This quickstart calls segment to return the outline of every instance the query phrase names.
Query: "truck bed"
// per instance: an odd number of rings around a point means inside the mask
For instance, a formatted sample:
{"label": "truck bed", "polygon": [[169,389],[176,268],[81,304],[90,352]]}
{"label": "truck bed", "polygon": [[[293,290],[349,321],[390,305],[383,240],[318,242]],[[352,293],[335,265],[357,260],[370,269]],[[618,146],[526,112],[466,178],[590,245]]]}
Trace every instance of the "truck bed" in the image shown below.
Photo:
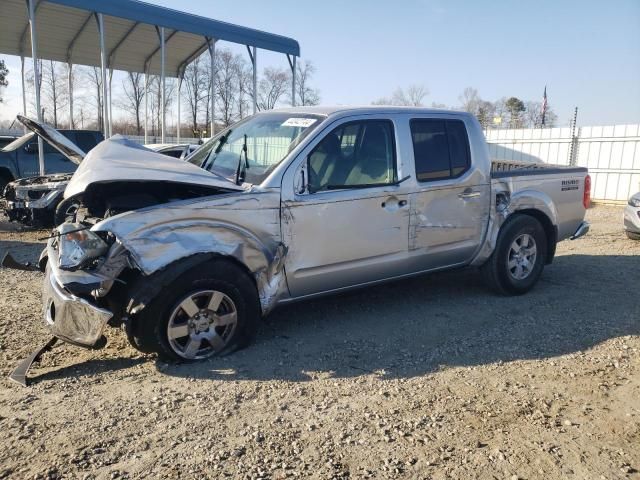
{"label": "truck bed", "polygon": [[500,178],[533,175],[556,174],[583,173],[587,173],[588,169],[585,167],[580,167],[540,163],[494,160],[491,164],[491,178]]}

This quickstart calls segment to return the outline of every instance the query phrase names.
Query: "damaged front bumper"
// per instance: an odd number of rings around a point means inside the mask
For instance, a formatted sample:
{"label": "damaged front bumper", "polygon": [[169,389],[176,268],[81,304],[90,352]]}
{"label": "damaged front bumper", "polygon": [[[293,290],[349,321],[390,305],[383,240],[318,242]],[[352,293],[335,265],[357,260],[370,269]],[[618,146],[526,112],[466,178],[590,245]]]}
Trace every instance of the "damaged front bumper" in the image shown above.
{"label": "damaged front bumper", "polygon": [[44,225],[52,223],[56,208],[62,199],[70,174],[57,174],[41,177],[34,177],[17,180],[8,184],[4,192],[4,198],[0,206],[5,212],[9,219],[29,225]]}
{"label": "damaged front bumper", "polygon": [[109,320],[113,317],[113,313],[71,293],[62,287],[55,274],[54,268],[49,264],[46,269],[43,290],[43,314],[46,325],[50,331],[55,337],[73,344],[90,348],[96,348],[101,342],[104,330]]}

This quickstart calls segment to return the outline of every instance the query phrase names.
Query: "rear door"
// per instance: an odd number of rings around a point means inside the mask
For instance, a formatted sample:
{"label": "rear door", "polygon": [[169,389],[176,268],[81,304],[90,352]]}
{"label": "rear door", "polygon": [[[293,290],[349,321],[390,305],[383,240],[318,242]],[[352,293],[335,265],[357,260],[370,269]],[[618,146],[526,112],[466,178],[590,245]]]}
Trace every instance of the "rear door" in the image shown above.
{"label": "rear door", "polygon": [[[47,142],[44,142],[45,164],[45,170],[47,174],[60,173],[70,173],[76,171],[77,165],[73,162],[68,157],[57,150]],[[78,145],[75,131],[58,131],[76,145]]]}
{"label": "rear door", "polygon": [[[15,157],[19,172],[19,177],[30,177],[39,175],[38,136],[33,134],[33,138],[29,142],[22,146],[11,152]],[[45,141],[42,145],[46,145]]]}
{"label": "rear door", "polygon": [[415,116],[409,120],[417,189],[410,197],[411,209],[411,223],[409,239],[409,253],[413,260],[411,269],[419,271],[463,264],[470,262],[482,242],[490,206],[490,180],[483,168],[473,162],[469,140],[468,127],[462,119],[451,116],[425,117]]}

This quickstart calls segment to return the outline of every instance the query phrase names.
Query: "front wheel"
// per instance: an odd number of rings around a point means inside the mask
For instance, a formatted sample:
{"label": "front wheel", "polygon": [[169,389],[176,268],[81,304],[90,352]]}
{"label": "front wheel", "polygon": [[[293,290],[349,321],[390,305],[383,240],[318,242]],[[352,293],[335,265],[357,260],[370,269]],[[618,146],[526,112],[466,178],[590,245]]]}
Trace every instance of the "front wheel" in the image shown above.
{"label": "front wheel", "polygon": [[168,285],[134,319],[132,345],[143,352],[156,352],[162,359],[174,361],[195,361],[202,360],[246,346],[254,337],[260,315],[260,305],[255,285],[247,274],[239,267],[228,260],[218,259],[208,261],[181,275]]}
{"label": "front wheel", "polygon": [[547,240],[543,227],[537,219],[527,215],[517,215],[505,223],[501,228],[493,254],[481,268],[485,280],[494,291],[506,295],[517,295],[525,293],[531,290],[541,276],[546,261],[547,249]]}
{"label": "front wheel", "polygon": [[59,225],[66,222],[75,222],[77,212],[81,205],[80,199],[75,195],[60,202],[56,208],[54,216],[54,222],[55,226]]}
{"label": "front wheel", "polygon": [[640,233],[631,232],[627,230],[625,232],[627,237],[632,240],[640,240]]}

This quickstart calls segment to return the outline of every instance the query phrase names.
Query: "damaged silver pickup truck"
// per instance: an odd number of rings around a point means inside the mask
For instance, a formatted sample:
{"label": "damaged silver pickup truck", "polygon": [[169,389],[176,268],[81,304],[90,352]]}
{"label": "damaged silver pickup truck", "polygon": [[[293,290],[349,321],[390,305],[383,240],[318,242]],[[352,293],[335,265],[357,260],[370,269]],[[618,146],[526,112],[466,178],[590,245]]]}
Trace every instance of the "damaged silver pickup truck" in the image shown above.
{"label": "damaged silver pickup truck", "polygon": [[585,168],[491,162],[479,122],[468,113],[397,107],[334,108],[302,107],[261,113],[237,123],[215,137],[184,161],[131,147],[118,140],[108,140],[95,147],[82,162],[65,191],[65,198],[76,197],[82,201],[75,222],[57,226],[40,262],[46,272],[43,297],[45,322],[55,337],[78,345],[96,348],[104,344],[105,326],[124,327],[134,348],[174,360],[200,360],[244,346],[252,339],[259,319],[281,304],[424,273],[466,266],[479,266],[492,289],[511,296],[530,291],[554,257],[557,241],[578,238],[589,230],[584,218],[589,199],[589,177]]}

